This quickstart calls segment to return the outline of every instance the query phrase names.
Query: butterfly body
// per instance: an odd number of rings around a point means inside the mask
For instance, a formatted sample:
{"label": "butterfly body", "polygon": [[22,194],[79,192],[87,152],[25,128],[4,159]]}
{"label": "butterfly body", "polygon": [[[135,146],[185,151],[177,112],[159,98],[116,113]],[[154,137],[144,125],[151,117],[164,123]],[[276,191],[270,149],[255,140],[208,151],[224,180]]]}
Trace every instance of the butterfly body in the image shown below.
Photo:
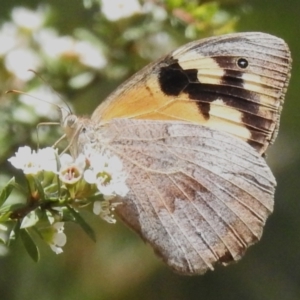
{"label": "butterfly body", "polygon": [[126,172],[129,192],[124,198],[117,200],[123,202],[116,209],[119,216],[147,242],[151,245],[170,267],[183,274],[201,274],[210,269],[218,262],[225,264],[240,259],[247,248],[260,239],[265,222],[272,210],[276,181],[265,161],[261,156],[276,136],[284,94],[288,83],[291,61],[288,48],[281,39],[262,33],[240,33],[205,39],[187,44],[158,61],[147,66],[122,85],[97,108],[90,119],[75,119],[68,123],[69,116],[62,122],[71,144],[71,151],[75,157],[84,150],[85,145],[90,145],[97,151],[107,151],[119,157]]}

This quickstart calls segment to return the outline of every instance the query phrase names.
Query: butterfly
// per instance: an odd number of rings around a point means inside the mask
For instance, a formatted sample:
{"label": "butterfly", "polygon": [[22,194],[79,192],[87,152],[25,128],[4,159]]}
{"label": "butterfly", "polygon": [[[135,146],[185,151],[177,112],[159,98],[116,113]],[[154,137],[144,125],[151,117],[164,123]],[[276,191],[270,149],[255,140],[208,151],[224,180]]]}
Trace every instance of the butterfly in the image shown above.
{"label": "butterfly", "polygon": [[131,77],[98,106],[90,118],[81,118],[71,114],[62,118],[62,126],[70,142],[71,152],[75,157],[82,153],[86,145],[91,145],[98,151],[109,151],[120,158],[127,175],[126,183],[130,190],[115,210],[119,217],[153,247],[155,251],[174,271],[188,275],[203,274],[217,263],[225,265],[240,259],[248,247],[260,239],[267,218],[273,210],[276,181],[263,156],[269,145],[275,140],[278,130],[280,115],[290,75],[291,59],[288,47],[282,39],[264,33],[251,32],[231,34],[208,38],[186,44],[163,58],[147,66]]}

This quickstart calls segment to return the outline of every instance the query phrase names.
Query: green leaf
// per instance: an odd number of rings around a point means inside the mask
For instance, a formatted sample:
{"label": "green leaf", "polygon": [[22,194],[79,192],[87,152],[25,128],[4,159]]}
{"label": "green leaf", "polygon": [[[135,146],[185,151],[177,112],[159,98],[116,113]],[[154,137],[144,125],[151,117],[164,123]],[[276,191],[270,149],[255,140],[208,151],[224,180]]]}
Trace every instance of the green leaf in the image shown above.
{"label": "green leaf", "polygon": [[0,193],[0,206],[2,206],[5,202],[9,196],[14,187],[15,182],[15,178],[13,178],[15,177],[11,178],[4,188],[2,190]]}
{"label": "green leaf", "polygon": [[16,210],[20,210],[26,207],[24,204],[20,203],[12,203],[14,204],[5,205],[0,208],[0,214],[7,213],[7,212],[12,213],[16,211]]}
{"label": "green leaf", "polygon": [[198,18],[200,20],[204,20],[208,21],[219,11],[219,7],[218,3],[212,2],[213,3],[209,3],[203,4],[195,8],[195,7],[190,11],[194,17]]}
{"label": "green leaf", "polygon": [[9,220],[10,219],[11,211],[6,211],[8,212],[0,213],[0,223],[3,223]]}
{"label": "green leaf", "polygon": [[183,7],[184,3],[183,4],[183,0],[166,0],[166,6],[170,9],[179,8]]}
{"label": "green leaf", "polygon": [[74,209],[67,205],[67,207],[74,218],[76,222],[77,223],[78,223],[88,236],[95,242],[96,242],[96,238],[94,230],[93,230],[87,222],[83,219],[79,213],[74,210]]}
{"label": "green leaf", "polygon": [[38,248],[34,242],[30,235],[26,229],[22,230],[20,230],[20,234],[22,242],[23,242],[24,246],[28,253],[31,258],[36,262],[38,262],[40,257],[39,251]]}

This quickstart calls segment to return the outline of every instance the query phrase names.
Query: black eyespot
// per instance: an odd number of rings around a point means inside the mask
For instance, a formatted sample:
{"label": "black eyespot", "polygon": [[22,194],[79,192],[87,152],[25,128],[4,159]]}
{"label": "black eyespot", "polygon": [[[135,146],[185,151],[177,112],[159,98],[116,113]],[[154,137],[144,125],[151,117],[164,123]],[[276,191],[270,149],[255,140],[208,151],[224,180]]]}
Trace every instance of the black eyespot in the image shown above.
{"label": "black eyespot", "polygon": [[239,58],[237,62],[238,67],[242,69],[246,69],[247,68],[249,63],[248,63],[247,59],[243,58]]}
{"label": "black eyespot", "polygon": [[82,129],[82,133],[86,133],[86,127],[83,127]]}

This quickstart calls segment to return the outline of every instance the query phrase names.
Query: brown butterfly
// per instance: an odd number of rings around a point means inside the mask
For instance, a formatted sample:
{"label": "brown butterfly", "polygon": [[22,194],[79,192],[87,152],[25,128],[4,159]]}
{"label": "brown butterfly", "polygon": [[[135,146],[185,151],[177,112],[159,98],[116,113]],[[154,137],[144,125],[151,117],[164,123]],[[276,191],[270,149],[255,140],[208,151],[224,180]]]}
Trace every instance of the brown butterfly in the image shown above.
{"label": "brown butterfly", "polygon": [[147,66],[124,83],[97,108],[90,119],[69,115],[62,118],[62,125],[70,142],[71,152],[75,157],[84,151],[85,145],[90,145],[98,151],[108,151],[119,157],[128,176],[126,183],[131,190],[126,197],[117,200],[123,203],[117,207],[117,214],[153,248],[173,270],[187,275],[202,274],[219,262],[225,265],[240,259],[248,247],[259,240],[267,218],[272,211],[276,182],[262,155],[277,135],[281,110],[290,75],[291,59],[288,47],[283,40],[268,34],[254,32],[232,34],[209,38],[187,44],[161,59]]}

